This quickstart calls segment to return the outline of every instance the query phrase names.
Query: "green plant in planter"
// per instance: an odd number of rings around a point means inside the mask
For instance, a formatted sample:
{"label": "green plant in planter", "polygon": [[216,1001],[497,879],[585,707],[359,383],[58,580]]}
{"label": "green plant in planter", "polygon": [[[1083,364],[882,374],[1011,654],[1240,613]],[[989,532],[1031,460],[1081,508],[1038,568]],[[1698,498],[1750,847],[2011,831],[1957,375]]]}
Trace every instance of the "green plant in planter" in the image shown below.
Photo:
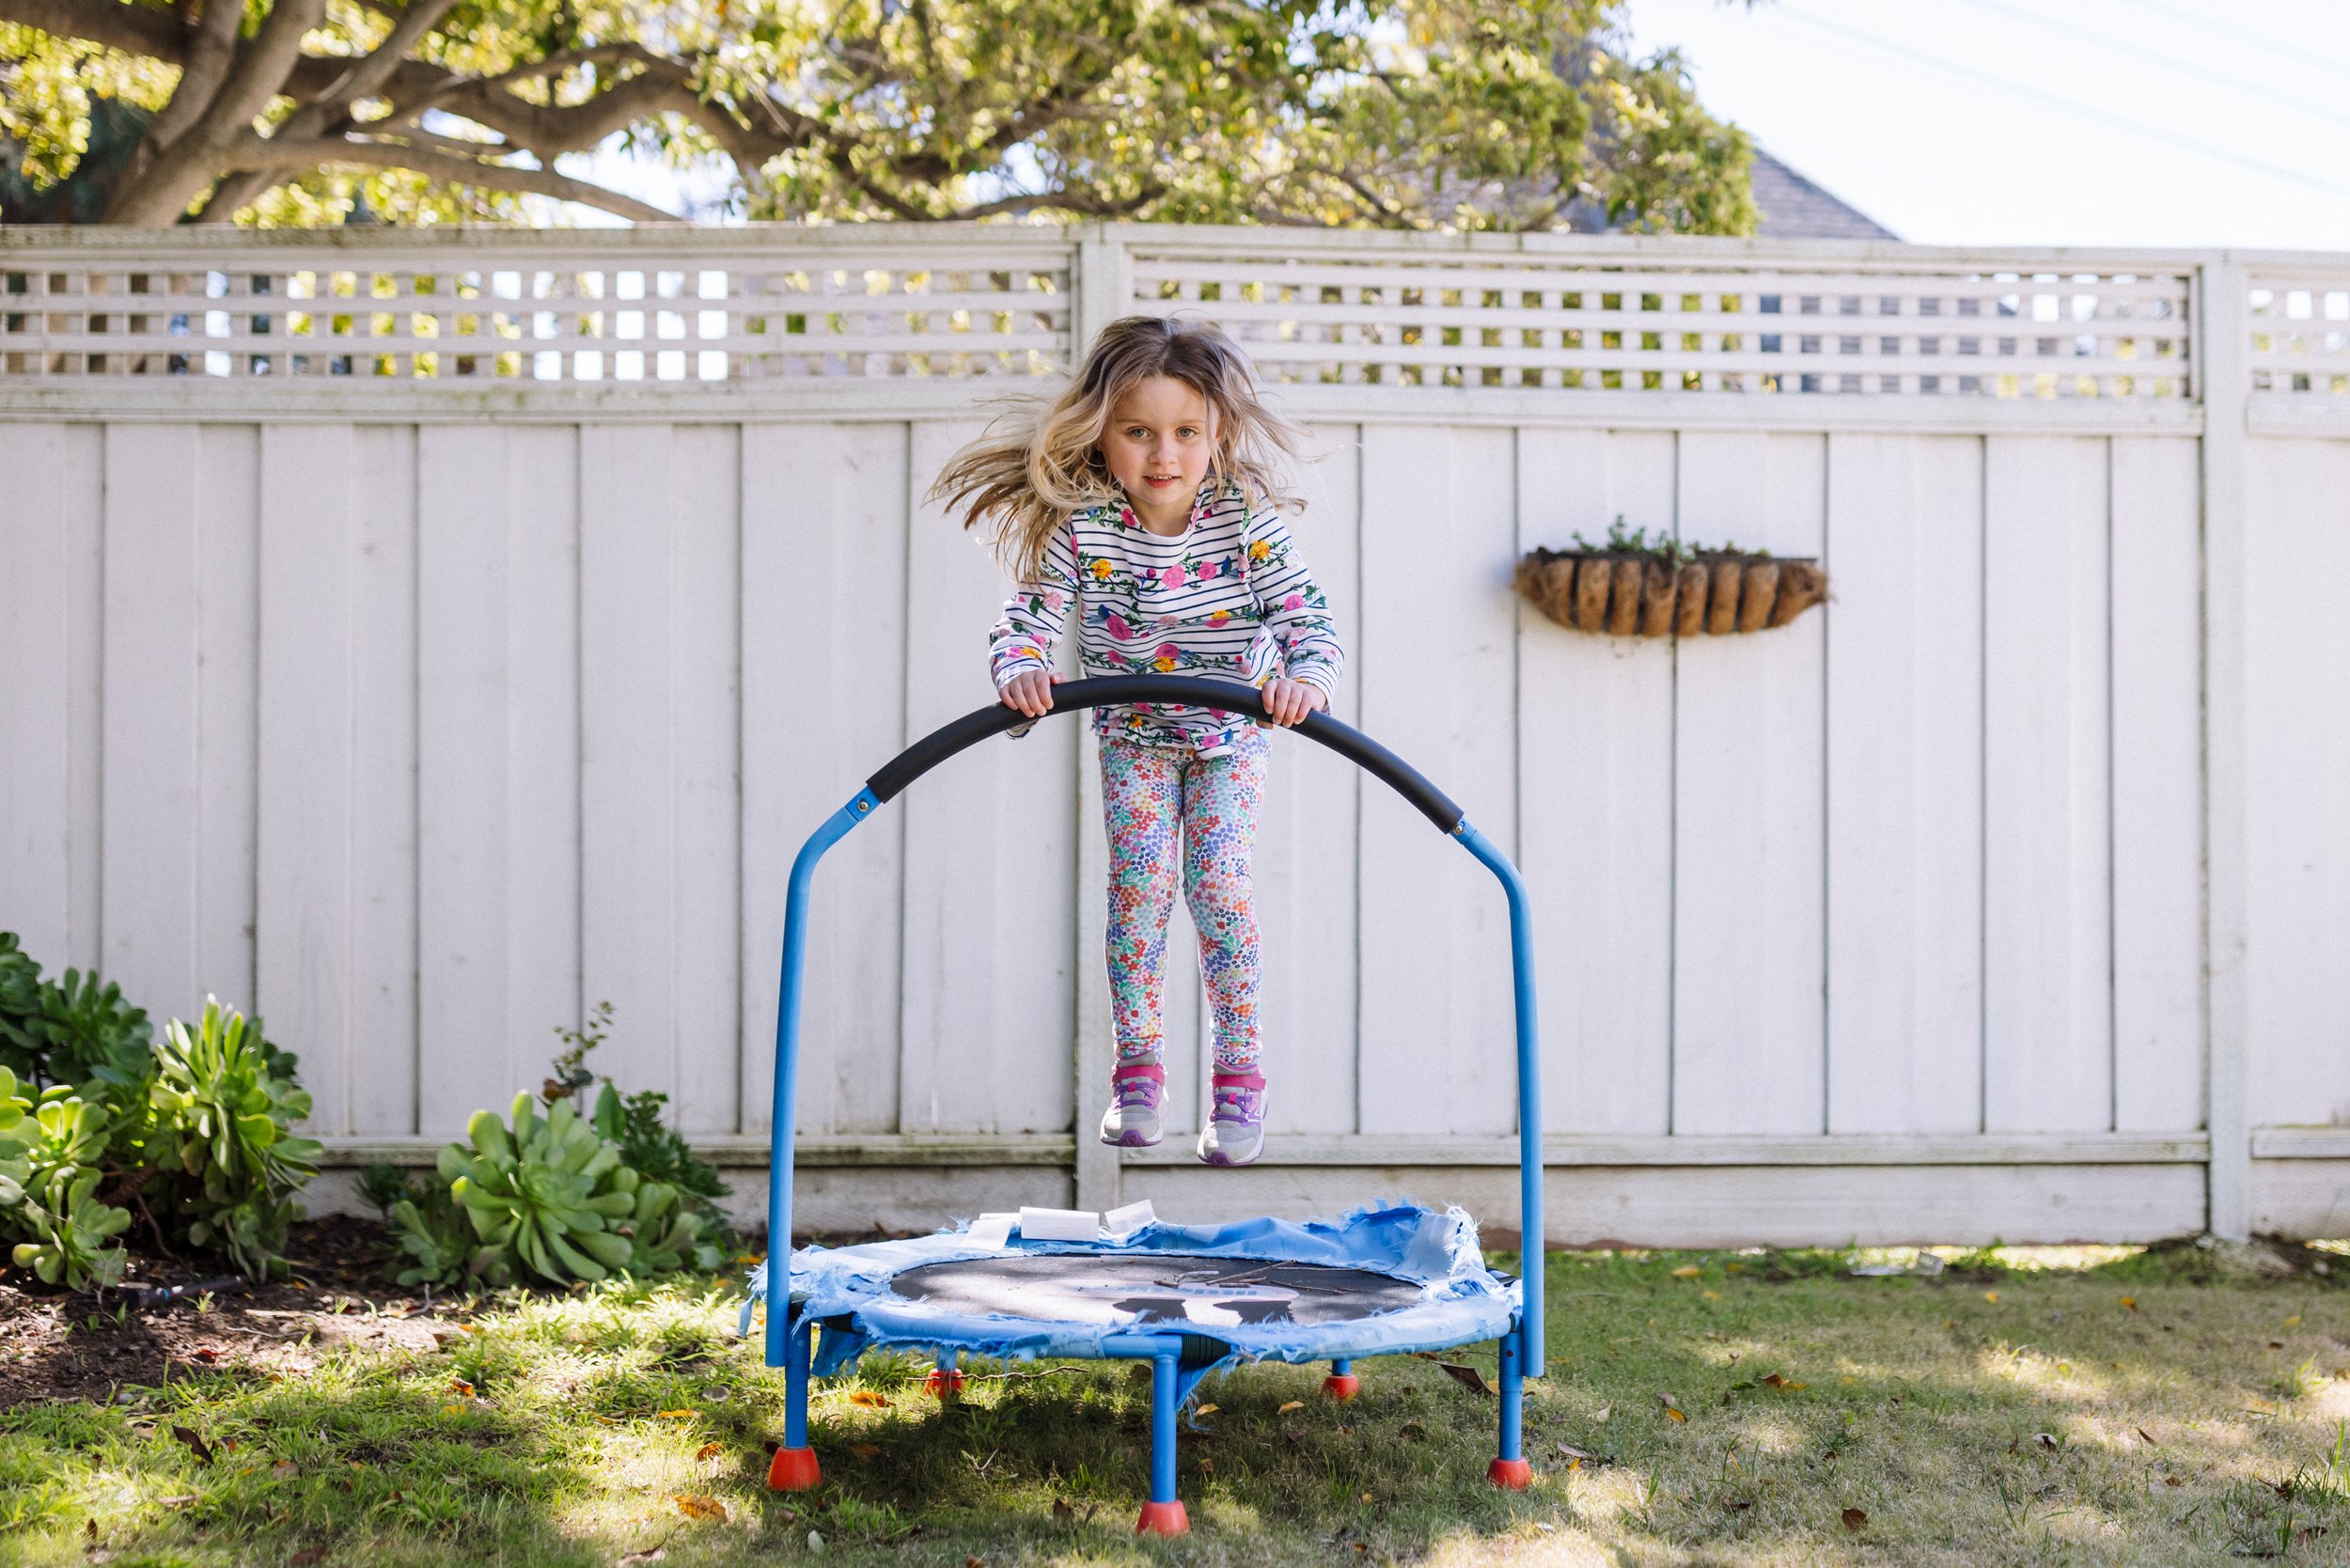
{"label": "green plant in planter", "polygon": [[248,1277],[258,1279],[286,1273],[282,1251],[286,1231],[296,1213],[293,1193],[316,1172],[322,1147],[317,1140],[292,1135],[290,1125],[309,1114],[311,1097],[289,1079],[272,1073],[259,1030],[210,996],[195,1030],[175,1018],[154,1048],[156,1074],[149,1102],[154,1123],[147,1135],[148,1159],[173,1178],[175,1211],[187,1220],[188,1239],[196,1246],[223,1248]]}
{"label": "green plant in planter", "polygon": [[132,1224],[128,1211],[99,1201],[94,1193],[102,1173],[94,1168],[69,1168],[52,1172],[45,1184],[34,1189],[21,1212],[32,1238],[14,1247],[12,1257],[18,1267],[29,1267],[43,1282],[80,1291],[91,1283],[113,1284],[120,1278],[126,1261],[123,1247],[104,1245]]}

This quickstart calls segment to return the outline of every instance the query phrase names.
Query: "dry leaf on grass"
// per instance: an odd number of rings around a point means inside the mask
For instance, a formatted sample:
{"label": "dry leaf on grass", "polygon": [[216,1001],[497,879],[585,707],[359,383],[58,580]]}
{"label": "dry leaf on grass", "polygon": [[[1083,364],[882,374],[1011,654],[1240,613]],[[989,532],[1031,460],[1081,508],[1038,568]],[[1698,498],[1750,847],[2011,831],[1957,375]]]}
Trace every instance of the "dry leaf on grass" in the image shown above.
{"label": "dry leaf on grass", "polygon": [[1211,1403],[1198,1405],[1193,1413],[1195,1418],[1207,1416],[1216,1413],[1220,1410],[1220,1405]]}
{"label": "dry leaf on grass", "polygon": [[617,1568],[636,1568],[664,1560],[666,1555],[665,1547],[656,1546],[649,1549],[624,1554],[617,1560]]}
{"label": "dry leaf on grass", "polygon": [[1760,1380],[1762,1386],[1779,1390],[1788,1391],[1803,1390],[1809,1387],[1807,1383],[1786,1379],[1780,1374],[1774,1372],[1765,1376]]}
{"label": "dry leaf on grass", "polygon": [[704,1444],[696,1453],[697,1462],[705,1462],[717,1457],[723,1452],[722,1445],[714,1441]]}
{"label": "dry leaf on grass", "polygon": [[1867,1524],[1869,1516],[1866,1512],[1856,1507],[1847,1507],[1842,1510],[1841,1516],[1843,1527],[1847,1531],[1857,1532]]}
{"label": "dry leaf on grass", "polygon": [[892,1403],[885,1395],[867,1390],[855,1390],[849,1395],[849,1402],[854,1405],[876,1408],[888,1408]]}
{"label": "dry leaf on grass", "polygon": [[2120,1304],[2123,1309],[2136,1313],[2140,1309],[2136,1298],[2126,1295],[2120,1298]]}
{"label": "dry leaf on grass", "polygon": [[314,1568],[325,1560],[328,1555],[327,1548],[321,1546],[313,1546],[298,1551],[289,1558],[287,1568]]}
{"label": "dry leaf on grass", "polygon": [[2160,1447],[2159,1443],[2154,1439],[2141,1427],[2135,1428],[2138,1436],[2151,1446]]}
{"label": "dry leaf on grass", "polygon": [[170,1428],[173,1437],[188,1448],[199,1463],[210,1464],[214,1456],[214,1450],[201,1435],[185,1426],[175,1424]]}
{"label": "dry leaf on grass", "polygon": [[1277,1415],[1284,1415],[1304,1408],[1304,1402],[1293,1400],[1283,1403],[1277,1409]]}
{"label": "dry leaf on grass", "polygon": [[1693,1278],[1701,1276],[1702,1268],[1698,1265],[1687,1265],[1674,1269],[1672,1273],[1675,1278]]}
{"label": "dry leaf on grass", "polygon": [[159,1506],[169,1508],[183,1508],[192,1506],[201,1500],[199,1495],[192,1494],[181,1494],[157,1498]]}
{"label": "dry leaf on grass", "polygon": [[1982,1297],[1985,1301],[1996,1305],[1999,1299],[1998,1291],[1985,1291]]}
{"label": "dry leaf on grass", "polygon": [[1659,1403],[1668,1418],[1677,1422],[1685,1422],[1688,1418],[1679,1405],[1676,1398],[1671,1393],[1660,1391],[1656,1396]]}
{"label": "dry leaf on grass", "polygon": [[281,1461],[272,1466],[270,1472],[273,1478],[281,1481],[292,1479],[299,1474],[299,1466],[290,1461]]}
{"label": "dry leaf on grass", "polygon": [[1052,1504],[1052,1513],[1056,1520],[1065,1522],[1073,1520],[1075,1516],[1075,1510],[1066,1499],[1056,1497]]}
{"label": "dry leaf on grass", "polygon": [[868,1462],[880,1458],[884,1451],[880,1446],[872,1443],[860,1441],[848,1444],[849,1452]]}
{"label": "dry leaf on grass", "polygon": [[1440,1369],[1463,1387],[1479,1395],[1491,1396],[1495,1391],[1476,1368],[1464,1364],[1449,1362],[1438,1362]]}
{"label": "dry leaf on grass", "polygon": [[715,1497],[697,1494],[678,1494],[673,1496],[672,1500],[681,1513],[690,1519],[726,1522],[728,1517],[725,1504]]}
{"label": "dry leaf on grass", "polygon": [[698,1415],[698,1411],[691,1408],[664,1409],[656,1413],[659,1419],[679,1420],[689,1419]]}

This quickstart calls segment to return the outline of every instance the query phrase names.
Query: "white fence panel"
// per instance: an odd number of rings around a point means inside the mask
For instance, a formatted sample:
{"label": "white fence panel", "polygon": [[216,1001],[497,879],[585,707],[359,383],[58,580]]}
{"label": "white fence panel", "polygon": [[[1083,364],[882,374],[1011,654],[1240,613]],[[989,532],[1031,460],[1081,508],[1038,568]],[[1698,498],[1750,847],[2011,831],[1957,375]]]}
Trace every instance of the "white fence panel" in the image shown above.
{"label": "white fence panel", "polygon": [[[987,699],[982,634],[1005,592],[993,562],[921,496],[973,421],[972,391],[1043,384],[1081,328],[1125,308],[1199,311],[1232,325],[1321,448],[1297,536],[1332,595],[1355,661],[1337,710],[1429,771],[1524,868],[1535,895],[1556,1238],[1690,1242],[2147,1236],[2202,1224],[2205,1169],[2249,1191],[2254,1223],[2305,1232],[2350,1222],[2350,635],[2326,595],[2350,572],[2350,416],[2339,368],[2350,271],[2342,261],[1525,238],[1283,235],[1109,227],[1081,238],[1125,259],[1079,270],[1068,236],[933,230],[689,236],[0,236],[0,543],[15,610],[0,627],[0,918],[51,968],[96,963],[161,1017],[220,991],[298,1053],[338,1160],[417,1156],[542,1075],[556,1028],[612,1000],[618,1028],[592,1066],[673,1095],[682,1126],[725,1159],[761,1157],[784,881],[802,837],[899,746]],[[1072,1161],[1100,1105],[1098,823],[1074,722],[962,756],[832,853],[818,879],[801,1095],[810,1214],[856,1226],[1023,1200],[1150,1195],[1192,1215],[1324,1208],[1383,1188],[1470,1201],[1506,1230],[1514,1116],[1503,909],[1489,878],[1386,792],[1316,747],[1280,737],[1259,855],[1276,1144],[1264,1168],[1204,1179],[1186,1158],[1207,1043],[1195,976],[1169,983],[1174,1136],[1161,1151]],[[1655,536],[1822,557],[1831,600],[1782,630],[1680,642],[1569,633],[1508,596],[1513,557],[1621,519]],[[2250,934],[2245,1037],[2205,1021],[2207,889],[2242,886]],[[2209,531],[2246,518],[2248,682],[2215,693]],[[2246,836],[2215,833],[2205,777],[2232,702],[2248,729]],[[2248,429],[2239,511],[2199,450],[2207,407]],[[2206,1096],[2246,1059],[2250,1143],[2205,1144]],[[2247,281],[2229,321],[2190,320],[2209,270]]]}

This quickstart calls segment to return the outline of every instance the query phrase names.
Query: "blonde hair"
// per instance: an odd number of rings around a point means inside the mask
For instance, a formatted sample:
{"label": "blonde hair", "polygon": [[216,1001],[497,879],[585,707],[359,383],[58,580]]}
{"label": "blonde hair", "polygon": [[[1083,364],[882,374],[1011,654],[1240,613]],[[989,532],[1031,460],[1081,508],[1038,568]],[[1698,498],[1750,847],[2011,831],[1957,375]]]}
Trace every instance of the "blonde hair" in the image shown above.
{"label": "blonde hair", "polygon": [[1119,498],[1099,445],[1118,399],[1149,377],[1168,376],[1198,393],[1208,405],[1214,441],[1210,471],[1219,492],[1237,482],[1250,505],[1303,510],[1303,502],[1288,487],[1285,459],[1300,461],[1304,431],[1260,401],[1251,365],[1237,344],[1213,322],[1137,315],[1114,321],[1100,333],[1076,374],[1057,395],[1022,399],[950,459],[929,493],[968,529],[982,526],[1003,567],[1023,584],[1037,580],[1050,537],[1072,511]]}

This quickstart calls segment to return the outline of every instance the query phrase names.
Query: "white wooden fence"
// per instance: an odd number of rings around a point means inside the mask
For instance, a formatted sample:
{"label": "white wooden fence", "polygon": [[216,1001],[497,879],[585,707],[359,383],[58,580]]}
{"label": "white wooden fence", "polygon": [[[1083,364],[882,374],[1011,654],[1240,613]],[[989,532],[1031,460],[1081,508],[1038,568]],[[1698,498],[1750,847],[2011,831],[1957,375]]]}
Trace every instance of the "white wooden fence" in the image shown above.
{"label": "white wooden fence", "polygon": [[[1003,584],[920,494],[995,392],[1034,387],[1114,315],[1183,308],[1226,321],[1321,445],[1300,538],[1340,607],[1355,659],[1339,712],[1426,768],[1526,869],[1540,927],[1553,1239],[1716,1244],[2350,1233],[2350,258],[1096,227],[617,233],[0,233],[0,921],[51,965],[96,964],[160,1014],[222,993],[297,1051],[337,1159],[415,1158],[541,1074],[556,1026],[609,998],[619,1022],[597,1066],[673,1094],[687,1129],[759,1184],[784,870],[800,838],[908,739],[989,698],[980,641]],[[1086,1137],[1108,1057],[1099,958],[1101,845],[1080,727],[1068,721],[959,759],[825,863],[804,1084],[804,1208],[820,1226],[916,1225],[1008,1202],[1151,1197],[1177,1215],[1322,1211],[1383,1191],[1461,1200],[1502,1231],[1515,1222],[1503,912],[1488,877],[1377,787],[1306,744],[1282,740],[1261,852],[1274,1152],[1251,1172],[1202,1172],[1183,1153],[1201,1091],[1196,1053],[1176,1064],[1178,1134],[1120,1156]],[[1515,556],[1626,524],[1825,558],[1833,602],[1778,632],[1674,644],[1570,634],[1510,596]],[[1201,1039],[1197,984],[1173,986],[1172,1038]]]}

